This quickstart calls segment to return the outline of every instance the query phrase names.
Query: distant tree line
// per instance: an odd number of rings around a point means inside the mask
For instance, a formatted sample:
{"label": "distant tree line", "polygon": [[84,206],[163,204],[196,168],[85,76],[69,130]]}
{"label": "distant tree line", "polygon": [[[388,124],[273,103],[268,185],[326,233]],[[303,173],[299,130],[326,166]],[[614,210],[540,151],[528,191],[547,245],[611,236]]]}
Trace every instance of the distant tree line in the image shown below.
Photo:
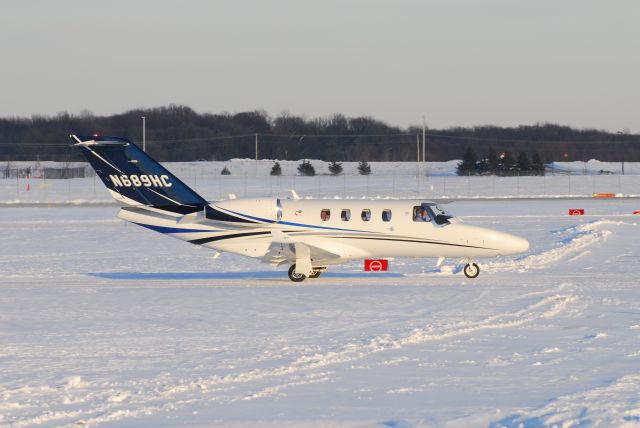
{"label": "distant tree line", "polygon": [[540,157],[539,152],[534,152],[531,161],[525,152],[520,152],[516,159],[509,151],[496,152],[491,146],[485,156],[479,159],[471,147],[468,147],[465,152],[461,161],[457,166],[457,175],[496,175],[503,176],[526,175],[545,175],[545,166]]}
{"label": "distant tree line", "polygon": [[[107,116],[97,116],[88,111],[75,115],[64,113],[53,116],[33,116],[29,118],[0,118],[0,161],[35,160],[77,161],[83,159],[71,145],[68,134],[90,135],[96,133],[123,136],[137,142],[142,140],[141,117],[145,115],[147,126],[146,133],[147,151],[160,161],[223,160],[254,157],[257,133],[259,158],[287,160],[316,159],[339,162],[348,161],[416,161],[422,130],[418,127],[400,128],[369,117],[350,118],[340,114],[319,118],[307,118],[286,113],[273,117],[262,111],[214,114],[197,112],[186,106],[171,105],[165,107],[131,110],[124,113]],[[538,124],[529,126],[507,127],[487,126],[427,130],[427,161],[444,161],[462,158],[468,147],[476,153],[488,154],[490,147],[498,147],[505,153],[523,153],[531,160],[537,152],[542,162],[566,160],[640,161],[640,136],[626,133],[612,133],[591,129],[579,130],[564,126],[549,124]]]}

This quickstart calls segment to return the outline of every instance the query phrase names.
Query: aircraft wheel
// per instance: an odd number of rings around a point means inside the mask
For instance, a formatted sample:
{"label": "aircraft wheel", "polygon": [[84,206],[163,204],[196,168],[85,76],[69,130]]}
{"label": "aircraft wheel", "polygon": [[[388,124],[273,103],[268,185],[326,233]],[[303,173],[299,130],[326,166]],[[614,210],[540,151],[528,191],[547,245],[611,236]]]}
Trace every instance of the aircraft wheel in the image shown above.
{"label": "aircraft wheel", "polygon": [[464,270],[463,270],[466,277],[471,279],[475,278],[479,275],[480,271],[480,270],[479,266],[475,263],[470,263],[465,265]]}
{"label": "aircraft wheel", "polygon": [[295,271],[295,264],[294,264],[289,268],[288,273],[288,275],[291,281],[296,282],[301,282],[305,280],[306,276],[303,274],[296,274]]}
{"label": "aircraft wheel", "polygon": [[309,274],[309,278],[314,279],[319,278],[322,272],[323,271],[317,270],[319,271],[314,271],[310,276]]}

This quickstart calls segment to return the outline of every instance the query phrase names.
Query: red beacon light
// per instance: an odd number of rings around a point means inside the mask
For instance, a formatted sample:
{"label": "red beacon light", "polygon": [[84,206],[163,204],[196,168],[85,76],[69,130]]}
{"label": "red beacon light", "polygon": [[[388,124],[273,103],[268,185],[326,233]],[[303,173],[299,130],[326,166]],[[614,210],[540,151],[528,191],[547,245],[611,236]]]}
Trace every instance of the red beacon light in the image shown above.
{"label": "red beacon light", "polygon": [[94,138],[98,138],[99,136],[99,134],[98,133],[94,133],[93,136]]}

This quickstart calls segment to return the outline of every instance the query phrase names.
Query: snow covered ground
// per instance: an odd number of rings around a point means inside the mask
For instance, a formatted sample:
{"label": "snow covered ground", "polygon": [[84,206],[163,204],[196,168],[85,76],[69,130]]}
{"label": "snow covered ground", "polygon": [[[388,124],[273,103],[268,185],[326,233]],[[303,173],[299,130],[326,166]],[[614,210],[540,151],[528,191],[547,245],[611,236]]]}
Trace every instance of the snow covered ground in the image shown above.
{"label": "snow covered ground", "polygon": [[[531,200],[455,201],[446,207],[469,223],[496,228],[526,237],[532,243],[530,253],[516,257],[484,260],[479,278],[468,281],[449,259],[441,271],[434,268],[435,260],[396,259],[389,274],[365,274],[358,262],[335,268],[319,279],[292,284],[283,270],[273,270],[252,260],[226,254],[214,260],[210,251],[116,220],[117,206],[2,207],[0,215],[0,426],[248,426],[441,427],[640,426],[640,250],[638,221],[639,199],[603,200]],[[567,217],[568,208],[586,208],[585,217]],[[512,180],[502,193],[519,195]],[[360,190],[349,182],[348,193],[356,197]],[[269,194],[269,184],[263,181],[262,190]],[[204,192],[216,196],[214,186]],[[482,186],[472,179],[472,190]]]}

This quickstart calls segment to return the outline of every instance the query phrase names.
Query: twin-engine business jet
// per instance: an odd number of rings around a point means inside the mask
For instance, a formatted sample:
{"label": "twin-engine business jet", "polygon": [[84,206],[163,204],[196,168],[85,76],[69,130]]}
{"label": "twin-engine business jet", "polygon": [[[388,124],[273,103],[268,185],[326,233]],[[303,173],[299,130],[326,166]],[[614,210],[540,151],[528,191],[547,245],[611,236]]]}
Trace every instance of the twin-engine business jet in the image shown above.
{"label": "twin-engine business jet", "polygon": [[288,273],[290,279],[297,282],[317,277],[330,266],[356,259],[376,259],[368,264],[374,270],[386,267],[388,259],[398,257],[439,257],[438,266],[447,257],[461,257],[465,266],[463,272],[469,279],[478,276],[480,269],[474,260],[478,258],[521,253],[530,249],[527,240],[505,233],[460,223],[436,204],[421,200],[312,200],[265,198],[241,198],[209,203],[130,141],[117,137],[73,137],[75,141],[113,197],[124,205],[118,213],[119,218],[167,235],[216,250],[257,258],[271,265],[290,265]]}

